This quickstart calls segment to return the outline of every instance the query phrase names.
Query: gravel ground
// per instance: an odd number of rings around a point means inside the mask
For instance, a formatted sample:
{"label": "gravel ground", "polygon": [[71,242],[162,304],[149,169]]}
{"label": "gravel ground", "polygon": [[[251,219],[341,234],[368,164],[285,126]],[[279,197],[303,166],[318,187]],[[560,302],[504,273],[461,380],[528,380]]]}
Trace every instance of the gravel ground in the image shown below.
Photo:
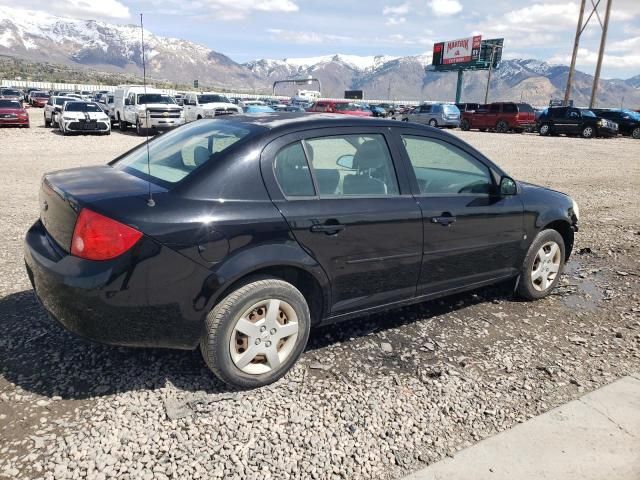
{"label": "gravel ground", "polygon": [[88,478],[153,479],[177,478],[282,479],[394,479],[610,382],[640,369],[640,210],[640,142],[628,139],[590,140],[529,135],[455,132],[491,157],[515,177],[569,192],[581,205],[582,222],[574,256],[557,294],[536,303],[520,302],[511,295],[511,285],[502,285],[313,331],[309,347],[291,373],[273,386],[247,392],[229,391],[207,371],[198,352],[125,349],[90,344],[71,335],[49,320],[35,300],[22,264],[22,236],[38,215],[37,194],[41,174],[54,169],[104,163],[141,141],[135,136],[115,132],[109,137],[63,137],[41,126],[41,112],[32,112],[31,130],[0,129],[0,160],[4,177],[0,198],[0,408],[0,478]]}

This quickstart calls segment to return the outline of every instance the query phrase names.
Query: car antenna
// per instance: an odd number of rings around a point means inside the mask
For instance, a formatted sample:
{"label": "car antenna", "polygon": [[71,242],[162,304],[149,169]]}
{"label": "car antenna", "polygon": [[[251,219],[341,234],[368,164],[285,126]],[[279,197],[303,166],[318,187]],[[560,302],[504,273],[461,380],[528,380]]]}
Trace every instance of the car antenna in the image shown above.
{"label": "car antenna", "polygon": [[[155,206],[155,202],[153,198],[150,179],[151,177],[150,162],[149,139],[148,128],[145,128],[147,161],[147,167],[149,179],[148,180],[148,196],[147,205],[151,207]],[[143,15],[144,14],[140,13],[141,37],[142,64],[143,70],[143,84],[145,96],[146,101],[147,88],[146,83],[146,74],[145,53],[144,38]],[[145,103],[145,120],[147,126],[149,122],[149,113]]]}

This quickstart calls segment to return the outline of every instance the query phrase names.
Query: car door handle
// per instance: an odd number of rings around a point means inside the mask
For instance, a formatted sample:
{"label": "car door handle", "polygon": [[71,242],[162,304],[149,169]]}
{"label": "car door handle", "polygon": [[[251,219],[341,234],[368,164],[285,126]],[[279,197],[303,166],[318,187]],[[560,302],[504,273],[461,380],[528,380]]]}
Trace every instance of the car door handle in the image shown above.
{"label": "car door handle", "polygon": [[326,224],[322,225],[313,225],[310,227],[310,231],[315,233],[319,233],[334,234],[344,230],[347,226],[340,224]]}
{"label": "car door handle", "polygon": [[449,216],[451,215],[447,216],[432,217],[431,220],[432,223],[438,223],[444,226],[448,226],[456,222],[456,217],[454,216]]}

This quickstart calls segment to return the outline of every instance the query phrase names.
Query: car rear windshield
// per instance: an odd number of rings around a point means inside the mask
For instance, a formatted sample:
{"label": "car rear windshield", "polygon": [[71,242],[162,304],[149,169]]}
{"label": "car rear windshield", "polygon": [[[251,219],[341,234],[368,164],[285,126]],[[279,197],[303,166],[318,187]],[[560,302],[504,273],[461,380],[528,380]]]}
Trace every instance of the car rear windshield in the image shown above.
{"label": "car rear windshield", "polygon": [[518,110],[519,112],[534,113],[534,111],[530,104],[523,103],[519,103],[518,105],[517,103]]}
{"label": "car rear windshield", "polygon": [[640,113],[630,110],[622,110],[619,112],[623,115],[628,116],[633,119],[636,120],[640,120]]}
{"label": "car rear windshield", "polygon": [[148,179],[164,186],[169,186],[182,180],[203,164],[215,160],[224,151],[248,135],[251,130],[245,125],[232,123],[225,120],[215,120],[207,122],[195,122],[163,135],[149,143],[148,156],[145,144],[111,164],[114,168],[122,170],[144,179]]}
{"label": "car rear windshield", "polygon": [[38,98],[49,98],[49,94],[44,92],[33,92],[32,94],[31,92],[31,97]]}
{"label": "car rear windshield", "polygon": [[157,104],[175,104],[175,100],[171,96],[164,94],[142,94],[138,95],[138,99],[137,103],[140,104],[156,103]]}
{"label": "car rear windshield", "polygon": [[93,103],[79,102],[70,102],[65,105],[65,111],[70,112],[100,112],[102,111],[97,104]]}
{"label": "car rear windshield", "polygon": [[61,105],[68,101],[74,101],[78,99],[71,97],[58,97],[54,99],[55,104],[57,105]]}
{"label": "car rear windshield", "polygon": [[10,89],[6,89],[2,91],[2,95],[7,96],[22,96],[21,92],[17,90]]}
{"label": "car rear windshield", "polygon": [[5,108],[20,109],[21,107],[19,102],[18,101],[10,100],[0,100],[0,108]]}
{"label": "car rear windshield", "polygon": [[443,106],[444,112],[447,114],[460,114],[460,111],[456,105],[446,104],[444,105]]}
{"label": "car rear windshield", "polygon": [[197,96],[199,104],[216,103],[230,103],[230,100],[228,98],[221,95],[199,95]]}

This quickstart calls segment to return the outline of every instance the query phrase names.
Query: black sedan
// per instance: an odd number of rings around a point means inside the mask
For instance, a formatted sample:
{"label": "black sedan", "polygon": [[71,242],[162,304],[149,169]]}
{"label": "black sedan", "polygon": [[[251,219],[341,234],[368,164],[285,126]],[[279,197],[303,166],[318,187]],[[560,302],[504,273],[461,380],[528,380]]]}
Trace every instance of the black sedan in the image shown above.
{"label": "black sedan", "polygon": [[470,145],[443,131],[411,123],[320,114],[275,114],[197,121],[144,144],[104,166],[69,169],[44,175],[40,192],[40,217],[25,235],[25,258],[29,278],[45,309],[68,329],[98,342],[119,345],[200,349],[209,368],[226,383],[242,388],[264,385],[284,376],[304,350],[311,327],[423,301],[511,279],[517,282],[517,292],[526,299],[540,299],[553,291],[572,250],[579,214],[577,204],[565,194],[516,181]]}

